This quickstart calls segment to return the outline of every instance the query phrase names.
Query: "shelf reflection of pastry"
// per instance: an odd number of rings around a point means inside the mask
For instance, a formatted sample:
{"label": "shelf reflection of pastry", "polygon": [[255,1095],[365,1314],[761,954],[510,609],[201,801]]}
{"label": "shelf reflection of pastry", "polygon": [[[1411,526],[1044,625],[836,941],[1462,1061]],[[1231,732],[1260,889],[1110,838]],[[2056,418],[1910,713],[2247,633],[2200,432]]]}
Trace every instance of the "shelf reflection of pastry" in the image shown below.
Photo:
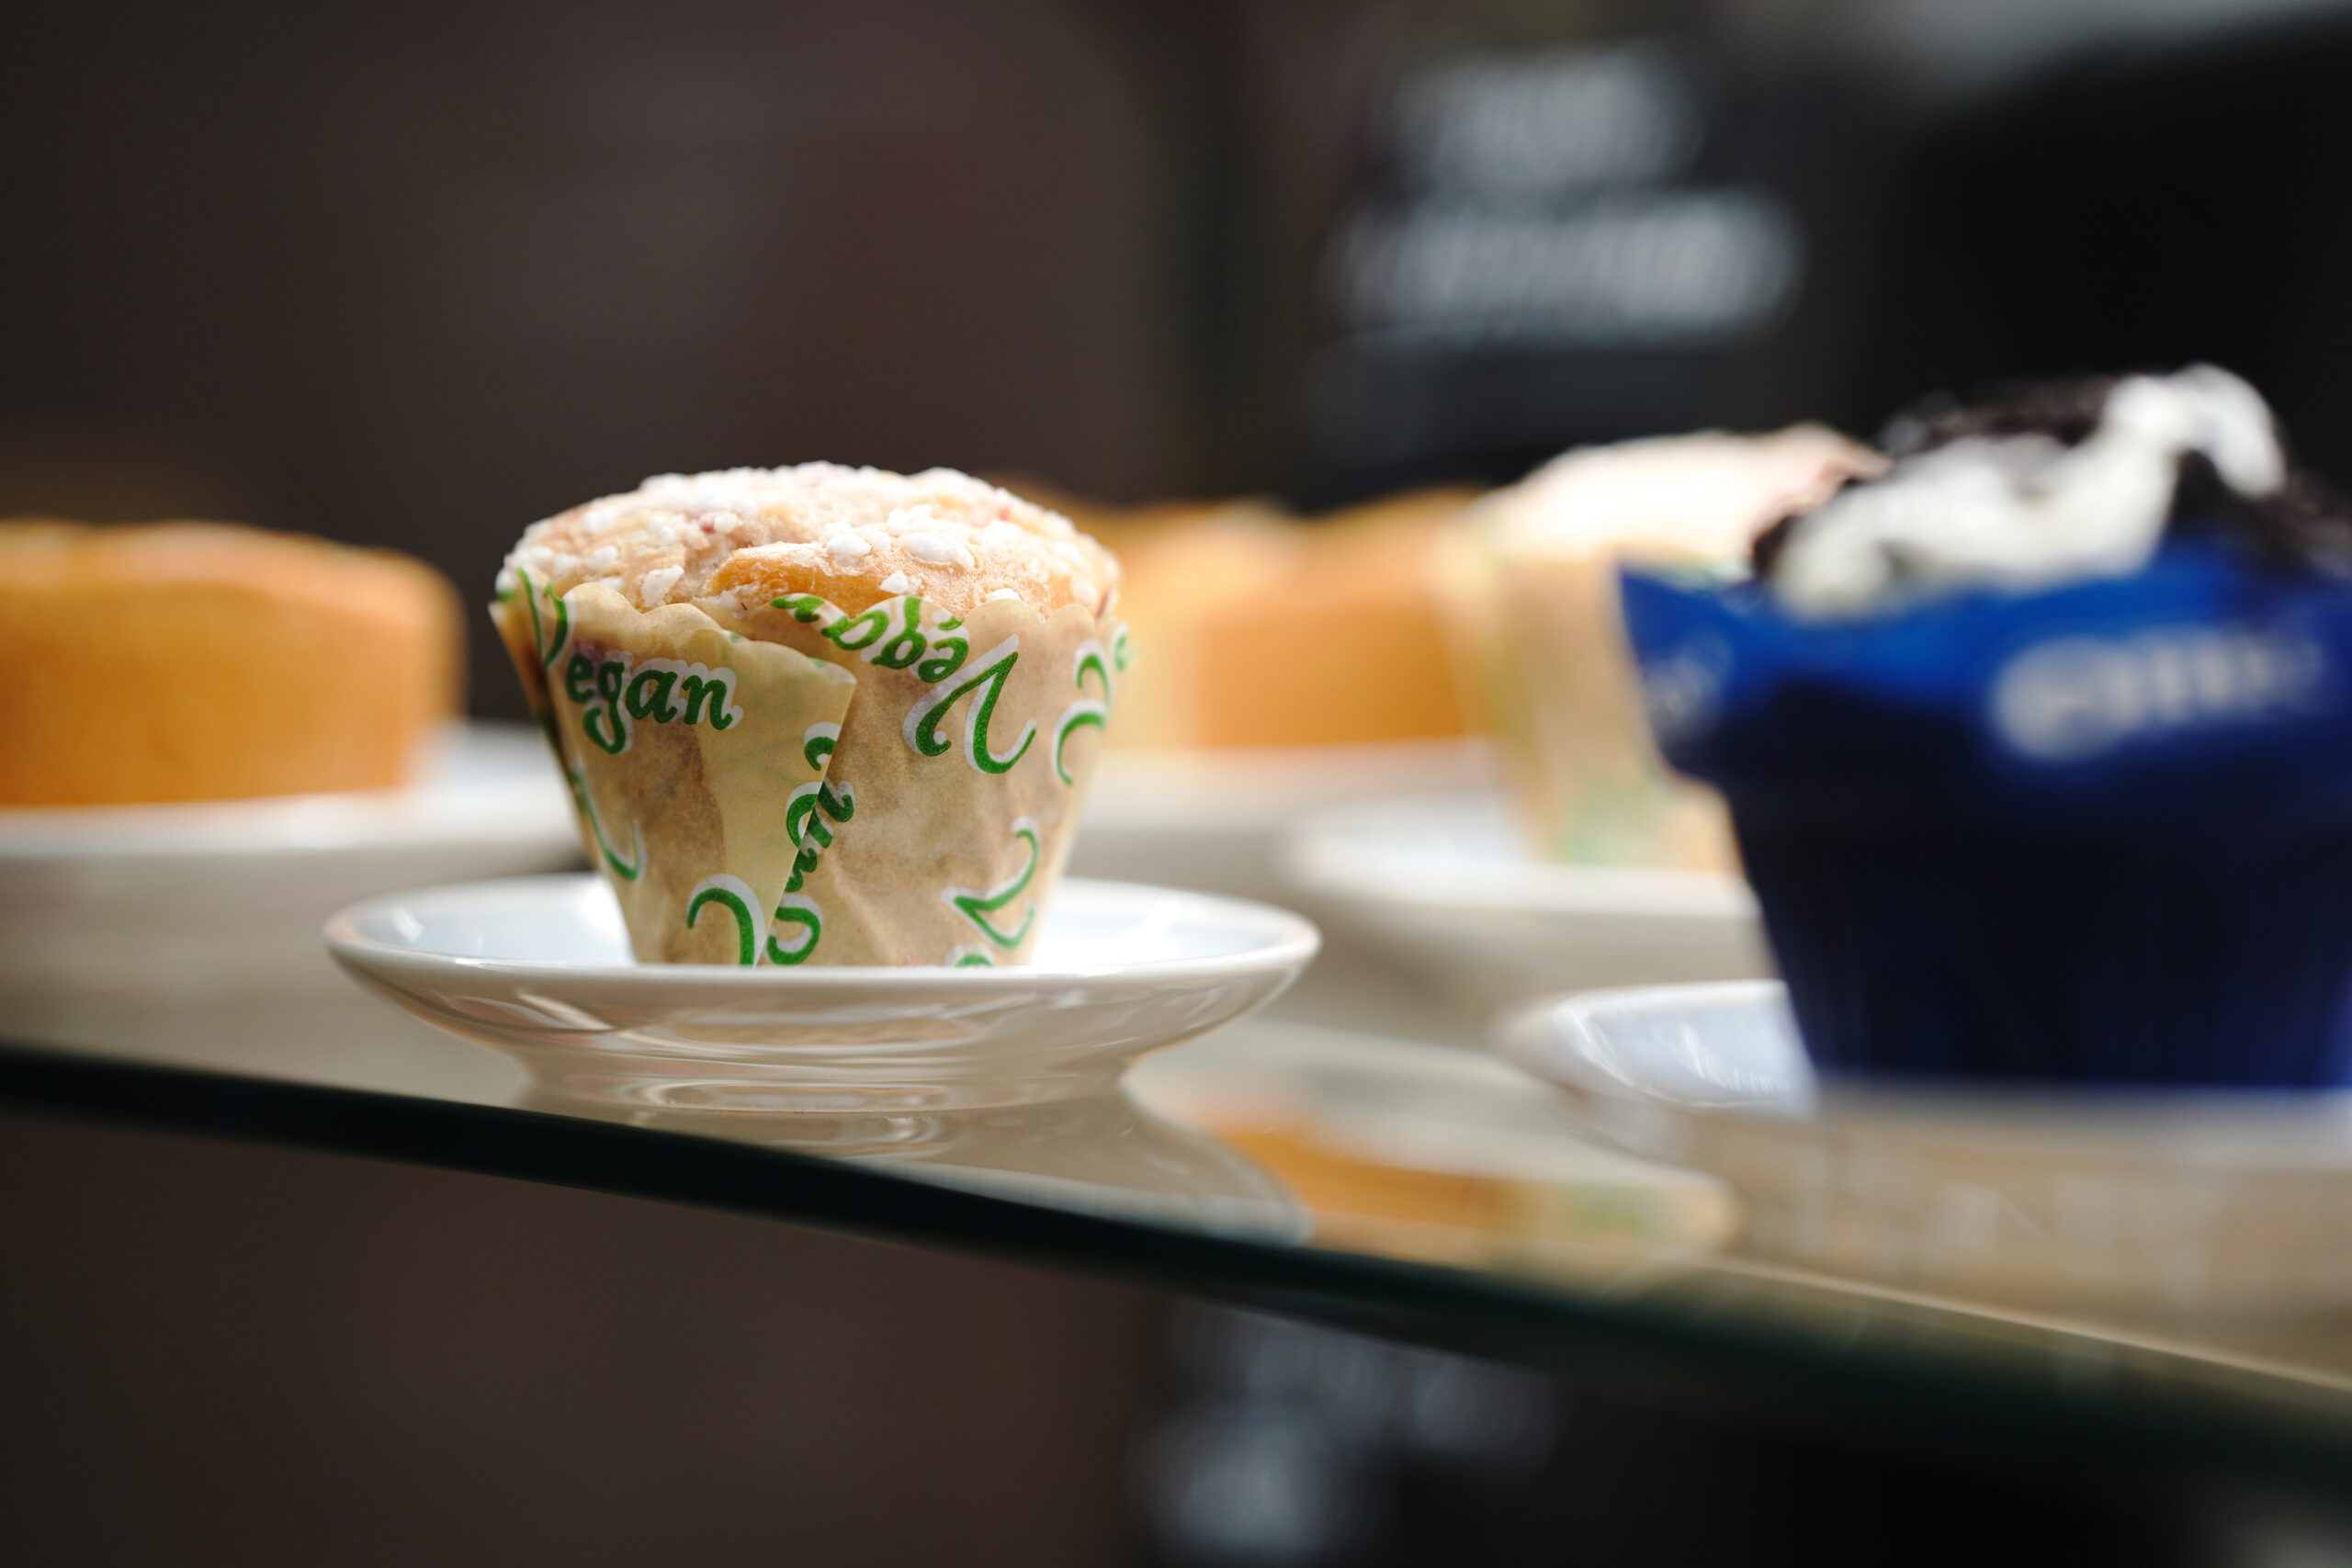
{"label": "shelf reflection of pastry", "polygon": [[1551,1095],[1487,1054],[1258,1019],[1147,1059],[1130,1076],[1131,1091],[1150,1110],[1216,1137],[1278,1179],[1311,1216],[1314,1242],[1395,1258],[1593,1280],[1621,1272],[1628,1260],[1703,1253],[1727,1243],[1738,1225],[1737,1201],[1717,1179],[1616,1154],[1583,1140]]}

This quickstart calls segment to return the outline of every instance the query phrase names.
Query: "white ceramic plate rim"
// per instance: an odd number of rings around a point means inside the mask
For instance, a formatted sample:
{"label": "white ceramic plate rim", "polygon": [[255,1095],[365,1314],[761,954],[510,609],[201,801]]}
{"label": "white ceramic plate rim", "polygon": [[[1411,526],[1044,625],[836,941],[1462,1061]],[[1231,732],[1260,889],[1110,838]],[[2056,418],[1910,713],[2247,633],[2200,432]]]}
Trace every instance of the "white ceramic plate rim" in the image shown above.
{"label": "white ceramic plate rim", "polygon": [[1253,901],[1140,884],[1065,878],[1056,897],[1182,903],[1205,918],[1258,928],[1265,941],[1241,953],[1107,964],[989,967],[806,965],[604,964],[492,958],[435,952],[368,937],[358,929],[361,921],[386,919],[401,907],[425,899],[509,897],[538,888],[552,897],[571,895],[598,879],[593,872],[446,885],[367,899],[336,912],[322,927],[326,946],[341,962],[365,969],[423,975],[460,971],[561,986],[592,983],[601,991],[673,991],[681,984],[749,994],[843,989],[868,991],[880,983],[897,990],[979,995],[1050,984],[1147,978],[1156,983],[1204,982],[1303,968],[1319,951],[1321,935],[1313,923],[1292,911]]}
{"label": "white ceramic plate rim", "polygon": [[1489,789],[1496,773],[1491,745],[1481,737],[1457,737],[1294,747],[1113,749],[1102,756],[1084,810],[1085,833],[1135,833],[1184,837],[1278,829],[1309,810],[1396,794],[1400,777],[1417,793]]}
{"label": "white ceramic plate rim", "polygon": [[[1785,983],[1773,978],[1601,988],[1532,998],[1505,1009],[1493,1020],[1488,1035],[1497,1054],[1527,1071],[1552,1083],[1630,1102],[1667,1107],[1681,1113],[1792,1120],[1789,1109],[1770,1110],[1737,1101],[1707,1102],[1667,1097],[1641,1081],[1610,1070],[1592,1051],[1571,1048],[1565,1037],[1571,1032],[1589,1040],[1593,1035],[1587,1020],[1616,1010],[1668,1011],[1692,1005],[1756,1005],[1782,998]],[[1813,1114],[1810,1105],[1796,1119]]]}
{"label": "white ceramic plate rim", "polygon": [[[1728,874],[1667,868],[1566,864],[1532,859],[1491,861],[1452,855],[1373,829],[1384,820],[1421,807],[1434,815],[1461,806],[1457,796],[1415,795],[1351,803],[1314,813],[1285,837],[1280,851],[1281,868],[1295,886],[1326,896],[1441,909],[1530,911],[1678,919],[1753,917],[1758,907],[1746,883]],[[1426,882],[1398,878],[1400,868],[1435,874]]]}
{"label": "white ceramic plate rim", "polygon": [[[1865,1080],[1835,1077],[1817,1078],[1799,1100],[1774,1105],[1742,1100],[1706,1100],[1663,1092],[1640,1078],[1611,1071],[1599,1052],[1571,1045],[1570,1034],[1598,1043],[1592,1021],[1613,1011],[1671,1012],[1694,1006],[1715,1008],[1784,1002],[1784,981],[1745,980],[1607,988],[1531,998],[1497,1014],[1488,1034],[1495,1052],[1536,1077],[1577,1092],[1680,1116],[1775,1123],[1823,1136],[1871,1129],[2064,1136],[2081,1142],[2154,1144],[2204,1129],[2243,1126],[2278,1134],[2317,1134],[2327,1145],[2316,1156],[2327,1165],[2352,1165],[2352,1144],[2339,1141],[2336,1129],[2352,1125],[2352,1089],[2179,1088],[2155,1086]],[[2314,1156],[2281,1142],[2267,1162],[2283,1168],[2305,1167]]]}
{"label": "white ceramic plate rim", "polygon": [[187,860],[327,852],[406,846],[503,842],[519,835],[571,834],[568,805],[559,816],[562,787],[537,737],[521,726],[459,726],[441,739],[437,763],[455,762],[464,753],[481,772],[453,777],[429,766],[419,782],[403,788],[186,803],[0,809],[0,863],[168,858]]}

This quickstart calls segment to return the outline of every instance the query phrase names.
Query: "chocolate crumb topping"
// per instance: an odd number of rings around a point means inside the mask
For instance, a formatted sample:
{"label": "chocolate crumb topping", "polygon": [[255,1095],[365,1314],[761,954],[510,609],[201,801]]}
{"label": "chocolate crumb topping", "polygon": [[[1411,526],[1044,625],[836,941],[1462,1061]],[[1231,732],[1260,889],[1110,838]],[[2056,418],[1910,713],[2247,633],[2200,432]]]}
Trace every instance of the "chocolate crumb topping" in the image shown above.
{"label": "chocolate crumb topping", "polygon": [[1856,474],[1846,478],[1832,493],[1814,507],[1787,512],[1770,524],[1751,540],[1748,563],[1751,572],[1759,579],[1770,579],[1798,523],[1830,500],[1850,489],[1871,482],[1866,476]]}
{"label": "chocolate crumb topping", "polygon": [[2047,435],[2068,446],[2078,445],[2098,427],[2119,376],[2084,376],[2037,383],[2005,383],[1982,400],[1962,404],[1948,393],[1930,394],[1894,414],[1880,436],[1880,447],[1897,459],[1942,447],[1961,439]]}
{"label": "chocolate crumb topping", "polygon": [[[1815,509],[1780,518],[1754,539],[1749,557],[1756,575],[1787,593],[1792,545],[1803,538],[1814,583],[1823,565],[1811,523],[1833,511],[1849,541],[1860,513],[1838,503],[1857,488],[1894,487],[1910,511],[1894,514],[1881,507],[1862,527],[1897,530],[1859,547],[1877,551],[1875,573],[1899,592],[1937,572],[1942,530],[1930,520],[1949,517],[1951,529],[1987,528],[1982,484],[1952,491],[1953,461],[2003,479],[2018,509],[2033,509],[2074,530],[2103,527],[2099,493],[2121,440],[2149,462],[2170,463],[2171,493],[2162,511],[2144,513],[2143,550],[2165,539],[2199,537],[2231,543],[2273,569],[2352,577],[2352,505],[2315,474],[2295,467],[2273,421],[2245,384],[2210,367],[2194,367],[2172,377],[2085,376],[2002,386],[1984,400],[1962,404],[1942,393],[1898,412],[1879,437],[1896,466],[1882,479],[1853,482]],[[2010,524],[2010,563],[2033,561],[2035,551],[2067,552],[2050,525]],[[2035,457],[2030,445],[1999,456],[2003,445],[2038,437],[2066,454]],[[1982,531],[1949,553],[1952,562],[1984,558]],[[2002,568],[2012,581],[2075,569],[2010,564]],[[2087,468],[2073,459],[2094,437],[2101,455]],[[2084,560],[2114,559],[2106,545],[2086,544]],[[2192,439],[2200,444],[2165,454],[2164,442]],[[2157,395],[2171,400],[2175,415],[2148,400]],[[1939,454],[1962,444],[1985,450],[1964,453]],[[2122,412],[2117,400],[2126,392],[2135,401]],[[2165,434],[2182,429],[2205,432],[2192,437]]]}
{"label": "chocolate crumb topping", "polygon": [[2352,576],[2352,504],[2308,468],[2290,468],[2285,484],[2268,495],[2253,499],[2237,493],[2222,480],[2209,459],[2199,453],[2183,455],[2165,534],[2168,538],[2217,537],[2245,545],[2275,568],[2319,570],[2340,576]]}

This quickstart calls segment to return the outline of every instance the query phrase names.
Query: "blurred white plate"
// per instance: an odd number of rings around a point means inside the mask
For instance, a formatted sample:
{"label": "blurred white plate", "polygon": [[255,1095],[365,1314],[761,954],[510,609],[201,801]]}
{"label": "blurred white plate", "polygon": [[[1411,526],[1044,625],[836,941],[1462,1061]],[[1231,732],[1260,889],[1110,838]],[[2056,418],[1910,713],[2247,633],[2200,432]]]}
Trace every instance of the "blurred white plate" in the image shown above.
{"label": "blurred white plate", "polygon": [[537,732],[517,725],[452,728],[419,784],[406,790],[167,806],[0,810],[0,998],[18,1005],[96,997],[163,1000],[335,992],[344,983],[318,949],[318,923],[339,906],[377,892],[448,878],[553,869],[578,863],[578,840],[567,791]]}
{"label": "blurred white plate", "polygon": [[633,963],[616,903],[598,876],[510,879],[386,897],[346,908],[325,925],[328,949],[364,983],[424,1021],[519,1058],[550,1097],[621,1107],[774,1111],[898,1112],[1009,1105],[1072,1098],[1106,1089],[1135,1057],[1238,1019],[1276,995],[1316,953],[1319,937],[1306,919],[1263,905],[1142,886],[1066,879],[1048,909],[1033,966],[999,968],[642,965]]}
{"label": "blurred white plate", "polygon": [[1326,923],[1351,931],[1482,1010],[1542,993],[1611,985],[1751,977],[1772,973],[1752,894],[1733,876],[1671,870],[1560,864],[1540,859],[1530,851],[1499,795],[1468,790],[1332,807],[1306,818],[1283,842],[1280,864],[1287,881]]}
{"label": "blurred white plate", "polygon": [[1458,739],[1363,745],[1151,751],[1109,750],[1099,762],[1069,867],[1073,874],[1136,881],[1251,897],[1280,899],[1285,890],[1274,866],[1281,838],[1300,820],[1333,804],[1404,792],[1483,789],[1492,778],[1492,757],[1483,740]]}
{"label": "blurred white plate", "polygon": [[1498,1020],[1493,1041],[1502,1055],[1566,1089],[1569,1109],[1585,1130],[1628,1152],[1721,1176],[1747,1201],[1746,1251],[1905,1288],[2115,1309],[2256,1312],[2352,1303],[2352,1094],[1950,1089],[1816,1083],[1779,983],[1743,983],[1604,992],[1528,1004]]}

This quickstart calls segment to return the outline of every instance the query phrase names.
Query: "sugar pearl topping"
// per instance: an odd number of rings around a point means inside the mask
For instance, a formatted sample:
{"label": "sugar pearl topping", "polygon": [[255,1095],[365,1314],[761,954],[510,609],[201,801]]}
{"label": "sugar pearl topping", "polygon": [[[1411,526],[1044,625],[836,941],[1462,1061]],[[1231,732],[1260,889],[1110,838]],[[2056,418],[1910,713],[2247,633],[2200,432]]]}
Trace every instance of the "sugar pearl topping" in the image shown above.
{"label": "sugar pearl topping", "polygon": [[888,594],[920,594],[950,607],[1010,596],[1047,613],[1066,603],[1101,613],[1119,579],[1115,560],[1063,517],[987,483],[946,468],[909,475],[823,463],[769,469],[747,468],[649,478],[633,492],[604,498],[531,525],[508,559],[504,581],[526,571],[558,594],[588,581],[606,581],[643,606],[733,596],[743,602],[785,582],[854,607]]}

